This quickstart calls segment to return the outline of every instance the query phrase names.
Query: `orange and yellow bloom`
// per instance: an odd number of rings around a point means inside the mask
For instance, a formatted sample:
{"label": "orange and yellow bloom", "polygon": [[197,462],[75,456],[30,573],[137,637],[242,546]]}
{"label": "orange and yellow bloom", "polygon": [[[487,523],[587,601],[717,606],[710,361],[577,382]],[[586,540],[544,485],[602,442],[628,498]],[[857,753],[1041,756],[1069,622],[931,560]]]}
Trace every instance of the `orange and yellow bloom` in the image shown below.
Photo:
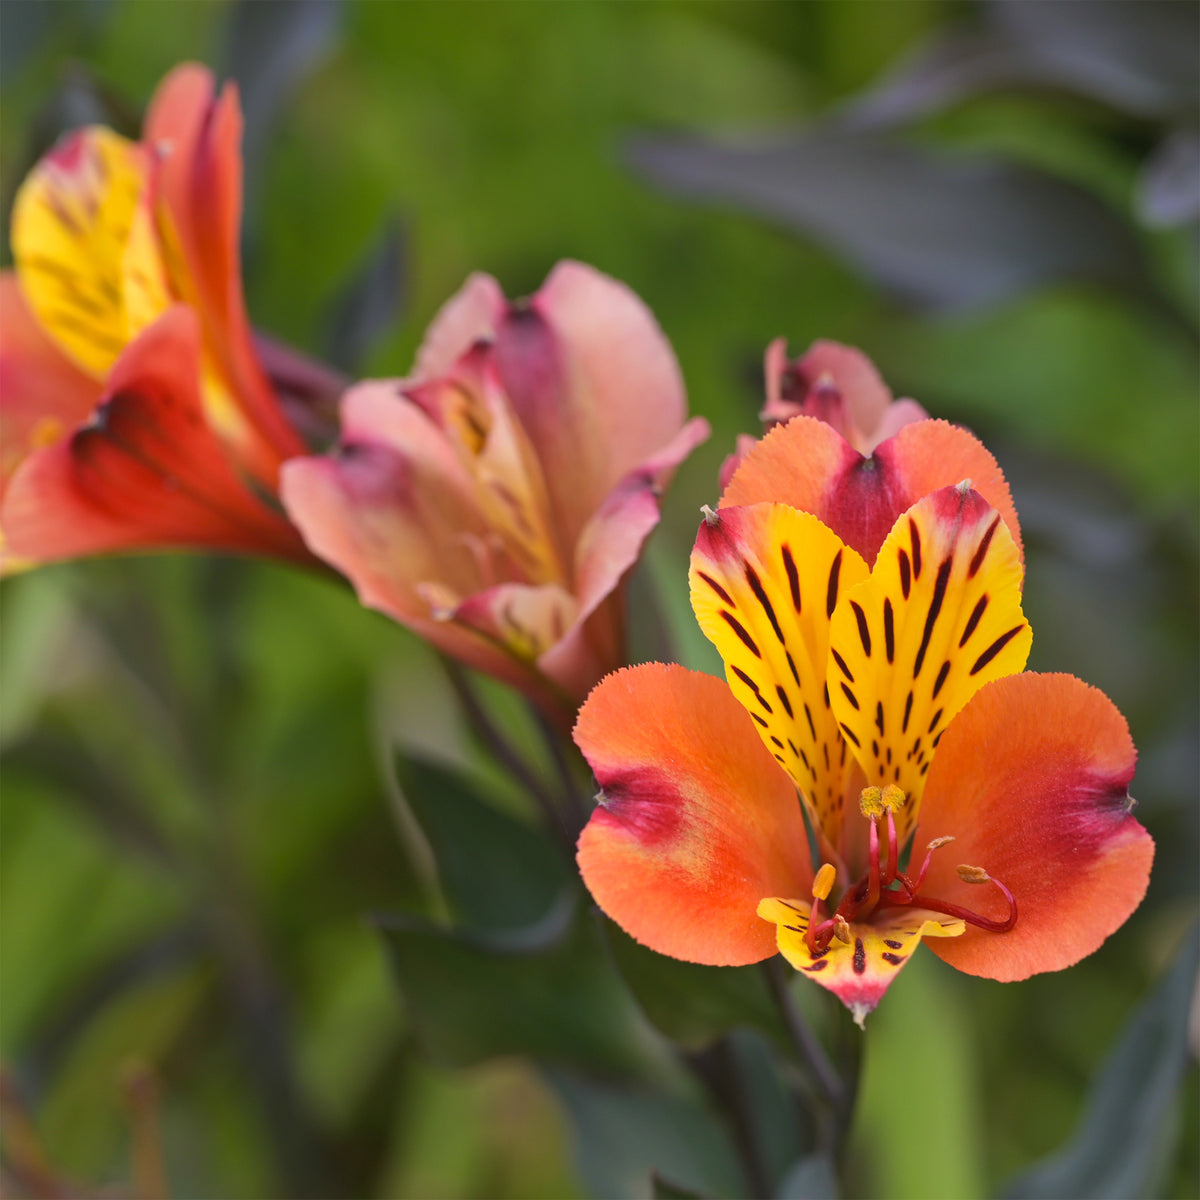
{"label": "orange and yellow bloom", "polygon": [[741,463],[716,512],[705,515],[691,559],[692,603],[701,627],[725,660],[727,682],[660,663],[631,668],[604,680],[582,708],[575,735],[602,788],[601,802],[579,840],[579,868],[599,906],[634,937],[663,954],[715,965],[747,964],[781,951],[791,964],[839,996],[861,1022],[923,939],[945,960],[967,972],[1006,981],[1068,966],[1097,948],[1134,910],[1147,886],[1153,847],[1127,796],[1136,756],[1123,718],[1103,695],[1069,676],[1022,674],[1032,637],[1021,609],[1022,559],[1008,488],[988,452],[968,433],[937,421],[914,422],[864,457],[828,425],[803,415],[772,431]]}
{"label": "orange and yellow bloom", "polygon": [[185,64],[164,79],[150,106],[140,143],[96,126],[67,135],[25,179],[14,204],[12,241],[16,270],[0,278],[0,415],[4,447],[0,471],[0,517],[8,566],[122,549],[190,545],[308,559],[303,544],[274,501],[281,462],[305,450],[257,358],[242,295],[238,241],[241,209],[240,109],[232,85],[217,94],[207,69]]}
{"label": "orange and yellow bloom", "polygon": [[361,383],[343,397],[341,445],[333,454],[290,461],[283,471],[283,502],[314,553],[351,579],[362,602],[405,624],[446,653],[521,688],[564,723],[597,679],[625,661],[622,582],[659,518],[660,495],[680,462],[709,432],[704,419],[687,420],[683,384],[672,350],[647,308],[627,287],[585,265],[564,261],[527,302],[509,303],[493,278],[476,274],[443,309],[430,329],[410,379]]}

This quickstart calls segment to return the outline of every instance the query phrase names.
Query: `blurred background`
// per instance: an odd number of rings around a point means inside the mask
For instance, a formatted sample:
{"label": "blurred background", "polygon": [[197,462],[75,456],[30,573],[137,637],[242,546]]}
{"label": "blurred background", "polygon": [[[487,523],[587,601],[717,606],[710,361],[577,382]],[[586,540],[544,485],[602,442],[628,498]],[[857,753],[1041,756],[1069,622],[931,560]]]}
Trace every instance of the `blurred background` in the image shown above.
{"label": "blurred background", "polygon": [[[1008,986],[965,977],[920,954],[866,1025],[864,1078],[844,1194],[892,1198],[1064,1195],[1196,1196],[1200,1171],[1193,1017],[1197,834],[1197,221],[1200,216],[1197,11],[1187,2],[890,2],[266,3],[6,0],[0,7],[0,190],[5,224],[21,176],[64,128],[99,121],[134,134],[153,86],[176,61],[198,58],[239,82],[246,111],[245,278],[254,324],[356,375],[403,375],[431,316],[473,269],[494,273],[510,296],[533,292],[558,258],[579,258],[629,283],[658,315],[713,437],[679,473],[635,589],[635,621],[654,595],[673,655],[700,669],[719,669],[687,610],[686,563],[697,518],[737,433],[757,431],[765,344],[783,334],[797,355],[818,336],[862,346],[897,393],[974,430],[996,454],[1012,485],[1027,546],[1033,669],[1075,672],[1104,690],[1128,717],[1141,758],[1132,790],[1159,850],[1148,898],[1129,924],[1077,969]],[[758,997],[729,995],[691,1012],[711,973],[660,980],[581,910],[568,933],[523,961],[513,946],[441,936],[429,861],[450,834],[490,859],[464,876],[480,910],[543,911],[511,864],[525,854],[533,810],[467,733],[438,663],[424,646],[332,584],[265,563],[168,556],[74,563],[6,581],[1,635],[0,1028],[7,1163],[41,1158],[44,1182],[86,1194],[167,1188],[174,1197],[329,1195],[454,1198],[651,1195],[651,1167],[679,1185],[658,1195],[740,1194],[709,1105],[679,1082],[659,1029],[702,1051],[714,1029],[755,1025]],[[769,1032],[742,1030],[728,1044],[763,1076],[765,1153],[787,1163],[787,1134],[771,1143]],[[523,716],[493,687],[484,696],[514,737],[540,752]],[[814,1181],[791,1176],[779,1194],[820,1194]],[[472,804],[506,823],[494,839]],[[800,997],[821,1024],[825,997]],[[634,645],[660,654],[653,629]]]}

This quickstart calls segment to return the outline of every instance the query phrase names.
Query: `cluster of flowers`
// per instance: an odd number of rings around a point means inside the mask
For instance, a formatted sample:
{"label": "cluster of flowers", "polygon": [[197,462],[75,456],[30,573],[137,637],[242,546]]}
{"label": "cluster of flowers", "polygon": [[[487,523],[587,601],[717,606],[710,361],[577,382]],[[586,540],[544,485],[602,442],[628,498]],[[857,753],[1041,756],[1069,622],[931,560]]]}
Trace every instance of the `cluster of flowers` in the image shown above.
{"label": "cluster of flowers", "polygon": [[722,500],[701,522],[689,575],[696,618],[725,661],[727,682],[675,666],[625,664],[623,583],[659,517],[661,494],[677,466],[709,432],[704,419],[687,420],[679,366],[648,309],[624,286],[579,263],[561,263],[530,300],[510,303],[490,276],[474,275],[434,320],[408,379],[358,383],[341,397],[341,438],[332,450],[306,444],[304,414],[285,380],[308,365],[251,332],[240,279],[241,117],[233,88],[216,93],[208,70],[184,65],[160,86],[137,144],[99,127],[69,135],[33,170],[15,201],[12,238],[16,270],[0,278],[0,564],[7,571],[89,553],[188,545],[270,556],[342,573],[365,603],[405,624],[444,652],[518,687],[574,735],[603,790],[578,845],[581,874],[602,909],[636,938],[661,953],[717,966],[757,962],[778,952],[864,1017],[923,938],[960,970],[1003,980],[1066,967],[1092,951],[1134,910],[1146,888],[1154,846],[1129,811],[1135,753],[1122,717],[1104,696],[1070,676],[1023,673],[1032,638],[1021,609],[1023,561],[1017,516],[998,464],[971,434],[895,400],[861,353],[827,342],[791,363],[781,341],[767,349],[766,436],[743,439],[721,472]]}

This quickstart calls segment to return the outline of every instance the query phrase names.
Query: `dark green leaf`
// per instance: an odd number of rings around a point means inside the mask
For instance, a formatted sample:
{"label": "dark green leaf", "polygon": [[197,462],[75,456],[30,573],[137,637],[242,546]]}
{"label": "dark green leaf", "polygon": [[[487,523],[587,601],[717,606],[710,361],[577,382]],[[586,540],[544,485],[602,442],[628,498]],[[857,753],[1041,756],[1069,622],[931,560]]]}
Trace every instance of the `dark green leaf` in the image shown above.
{"label": "dark green leaf", "polygon": [[396,778],[412,813],[434,854],[438,877],[454,916],[473,931],[527,930],[546,918],[570,879],[550,843],[531,828],[486,803],[477,795],[469,781],[441,766],[416,759],[396,757]]}
{"label": "dark green leaf", "polygon": [[273,120],[291,92],[332,49],[339,36],[343,10],[337,0],[274,0],[270,4],[241,0],[233,5],[228,29],[226,58],[227,72],[238,82],[245,121],[244,154],[250,192],[256,187],[255,169],[261,161]]}
{"label": "dark green leaf", "polygon": [[654,1169],[651,1173],[651,1183],[653,1200],[704,1200],[704,1193],[688,1188],[679,1185],[661,1175],[658,1171]]}
{"label": "dark green leaf", "polygon": [[1200,221],[1200,135],[1189,129],[1178,129],[1167,137],[1144,166],[1138,192],[1139,208],[1146,222],[1157,227],[1172,227]]}
{"label": "dark green leaf", "polygon": [[1200,936],[1193,926],[1174,965],[1147,1000],[1136,1010],[1093,1084],[1086,1110],[1074,1135],[1063,1148],[1010,1183],[1004,1194],[1010,1200],[1034,1200],[1039,1197],[1054,1197],[1058,1200],[1115,1200],[1153,1195],[1174,1128],[1171,1118],[1178,1087],[1189,1060],[1188,1026],[1200,959]]}
{"label": "dark green leaf", "polygon": [[394,328],[404,305],[406,264],[405,241],[401,225],[389,220],[374,240],[352,278],[335,303],[329,321],[328,358],[340,369],[350,373],[360,370],[374,344]]}
{"label": "dark green leaf", "polygon": [[589,1193],[607,1200],[638,1200],[646,1195],[647,1179],[670,1180],[673,1191],[658,1193],[664,1195],[744,1196],[747,1192],[728,1135],[709,1110],[694,1099],[660,1089],[620,1087],[557,1070],[546,1072],[550,1083],[564,1103],[575,1131],[577,1168]]}
{"label": "dark green leaf", "polygon": [[785,1175],[777,1194],[777,1200],[836,1200],[841,1193],[834,1164],[826,1153],[813,1153],[796,1161]]}
{"label": "dark green leaf", "polygon": [[701,1048],[736,1026],[751,1026],[783,1042],[786,1036],[759,967],[712,967],[680,961],[654,952],[636,942],[605,917],[599,918],[617,968],[650,1021],[672,1040],[689,1049]]}
{"label": "dark green leaf", "polygon": [[1054,281],[1080,279],[1105,283],[1136,295],[1147,294],[1147,273],[1139,246],[1127,222],[1093,195],[1040,171],[991,158],[955,159],[919,147],[818,129],[783,139],[723,143],[662,137],[639,138],[630,149],[633,164],[652,181],[675,193],[729,203],[823,242],[885,288],[914,304],[936,310],[978,307],[1000,301]]}
{"label": "dark green leaf", "polygon": [[551,1063],[566,1064],[611,1074],[636,1073],[644,1063],[638,1046],[639,1016],[610,969],[591,922],[577,920],[553,946],[532,954],[497,949],[413,916],[382,916],[374,921],[385,941],[408,1014],[423,1051],[436,1063],[460,1067],[507,1054],[518,1054]]}

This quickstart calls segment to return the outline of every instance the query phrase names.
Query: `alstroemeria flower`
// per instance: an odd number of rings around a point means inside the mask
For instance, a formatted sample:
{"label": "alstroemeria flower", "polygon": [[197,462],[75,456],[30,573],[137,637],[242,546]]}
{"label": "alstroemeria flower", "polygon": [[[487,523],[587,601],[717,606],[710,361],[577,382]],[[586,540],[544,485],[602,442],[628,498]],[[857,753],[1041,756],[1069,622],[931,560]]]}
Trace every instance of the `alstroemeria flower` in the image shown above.
{"label": "alstroemeria flower", "polygon": [[828,422],[861,454],[869,454],[882,442],[895,435],[903,426],[926,418],[928,414],[914,399],[895,399],[869,358],[858,349],[831,341],[817,340],[801,358],[788,362],[785,339],[778,338],[768,346],[764,358],[767,401],[760,418],[770,427],[802,414]]}
{"label": "alstroemeria flower", "polygon": [[240,111],[232,84],[217,95],[208,69],[185,64],[166,77],[150,105],[141,142],[132,142],[100,126],[69,133],[33,170],[16,195],[11,235],[16,271],[0,277],[0,402],[4,447],[0,488],[0,527],[15,560],[40,561],[139,547],[200,545],[307,559],[298,535],[273,503],[281,461],[304,450],[256,356],[242,296],[238,242],[241,204]]}
{"label": "alstroemeria flower", "polygon": [[[767,400],[760,416],[767,430],[802,415],[825,422],[861,455],[870,455],[878,445],[898,433],[905,425],[926,419],[928,414],[914,399],[895,399],[869,358],[859,350],[833,341],[817,340],[802,357],[789,362],[783,337],[771,342],[764,355],[764,372]],[[726,458],[720,473],[720,485],[724,488],[756,440],[748,435],[739,435],[735,452]]]}
{"label": "alstroemeria flower", "polygon": [[1068,966],[1095,950],[1131,913],[1147,887],[1153,842],[1132,816],[1127,790],[1136,757],[1123,718],[1103,695],[1070,676],[1022,674],[1032,636],[1020,608],[1021,559],[1002,514],[965,483],[928,494],[899,515],[872,565],[812,514],[775,502],[723,508],[702,523],[691,563],[692,602],[700,624],[725,659],[728,684],[681,668],[650,663],[603,680],[581,711],[575,735],[602,788],[601,801],[579,841],[580,871],[601,908],[639,941],[666,955],[714,965],[752,964],[780,950],[792,965],[835,993],[862,1021],[924,938],[941,958],[969,973],[1006,981]]}
{"label": "alstroemeria flower", "polygon": [[443,309],[428,332],[412,378],[369,382],[352,389],[343,399],[341,446],[333,455],[290,462],[283,472],[283,502],[313,551],[352,580],[363,603],[394,617],[447,653],[526,690],[559,719],[566,719],[597,679],[624,661],[623,605],[619,586],[659,518],[659,497],[678,464],[709,432],[704,419],[685,422],[685,395],[675,356],[649,311],[628,288],[585,265],[564,261],[529,301],[510,304],[493,278],[476,274]]}

